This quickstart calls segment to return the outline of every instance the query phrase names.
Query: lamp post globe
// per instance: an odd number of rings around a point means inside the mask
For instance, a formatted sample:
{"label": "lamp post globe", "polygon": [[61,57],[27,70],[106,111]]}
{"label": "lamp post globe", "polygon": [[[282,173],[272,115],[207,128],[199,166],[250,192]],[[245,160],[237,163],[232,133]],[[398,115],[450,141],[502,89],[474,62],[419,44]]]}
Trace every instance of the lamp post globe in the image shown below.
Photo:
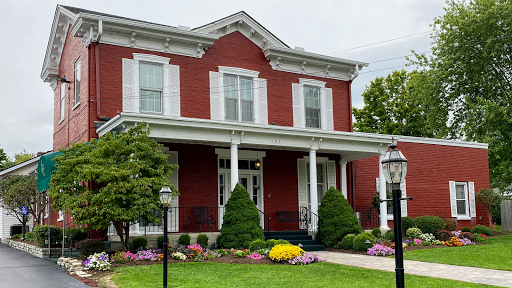
{"label": "lamp post globe", "polygon": [[[404,183],[407,170],[407,160],[402,153],[402,152],[396,149],[397,145],[393,143],[389,145],[390,150],[388,150],[381,161],[383,173],[387,183],[392,184],[393,222],[395,233],[394,232],[395,250],[395,261],[396,283],[396,287],[403,288],[404,287],[404,273],[403,258],[402,235],[401,206],[399,202],[406,199],[402,198],[402,194],[400,188],[400,183]],[[412,197],[407,198],[412,200]]]}
{"label": "lamp post globe", "polygon": [[168,247],[167,230],[168,222],[167,218],[168,208],[170,203],[172,199],[172,191],[166,182],[166,184],[164,184],[159,193],[160,200],[163,205],[164,209],[164,219],[163,224],[164,228],[163,247],[163,254],[164,258],[163,267],[163,288],[167,288],[167,275]]}

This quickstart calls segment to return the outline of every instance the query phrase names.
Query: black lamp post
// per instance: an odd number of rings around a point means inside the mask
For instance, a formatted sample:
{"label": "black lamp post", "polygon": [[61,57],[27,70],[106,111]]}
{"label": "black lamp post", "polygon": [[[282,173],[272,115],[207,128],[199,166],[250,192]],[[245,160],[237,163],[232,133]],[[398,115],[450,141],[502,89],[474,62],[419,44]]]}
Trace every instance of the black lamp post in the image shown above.
{"label": "black lamp post", "polygon": [[[397,145],[393,143],[388,147],[392,149],[388,151],[381,162],[384,176],[388,183],[392,184],[392,193],[393,213],[395,250],[395,255],[396,287],[403,288],[404,287],[404,273],[403,258],[402,235],[402,226],[400,200],[412,200],[412,197],[402,198],[402,194],[400,188],[400,183],[404,182],[407,170],[407,160],[399,150],[395,149]],[[381,199],[380,201],[390,201],[387,199]]]}
{"label": "black lamp post", "polygon": [[164,227],[163,250],[164,257],[163,268],[163,288],[167,288],[167,274],[168,250],[167,229],[168,221],[167,219],[168,207],[171,201],[172,197],[172,191],[168,185],[164,183],[164,185],[161,189],[159,194],[161,203],[163,204],[164,210]]}

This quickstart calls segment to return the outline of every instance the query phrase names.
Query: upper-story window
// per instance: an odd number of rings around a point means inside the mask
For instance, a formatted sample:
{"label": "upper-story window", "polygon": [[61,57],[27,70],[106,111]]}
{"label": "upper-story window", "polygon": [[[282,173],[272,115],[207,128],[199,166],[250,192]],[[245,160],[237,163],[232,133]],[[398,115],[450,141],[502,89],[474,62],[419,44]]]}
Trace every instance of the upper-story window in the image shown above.
{"label": "upper-story window", "polygon": [[293,122],[293,127],[304,128],[319,128],[325,130],[334,130],[333,115],[333,105],[332,88],[325,88],[326,82],[310,79],[299,78],[299,83],[292,83]]}
{"label": "upper-story window", "polygon": [[75,63],[75,79],[74,88],[75,86],[74,104],[76,107],[79,103],[80,105],[80,93],[81,73],[81,61],[79,58]]}
{"label": "upper-story window", "polygon": [[246,69],[221,66],[218,67],[219,72],[210,71],[210,111],[212,120],[221,120],[243,122],[249,122],[263,124],[268,124],[266,79],[258,78],[259,72]]}
{"label": "upper-story window", "polygon": [[225,114],[227,120],[232,120],[248,122],[254,122],[253,115],[253,79],[234,75],[224,75]]}
{"label": "upper-story window", "polygon": [[320,88],[312,86],[304,86],[305,108],[305,114],[306,118],[305,127],[320,128],[321,111],[320,102]]}
{"label": "upper-story window", "polygon": [[133,53],[133,59],[122,58],[123,84],[123,112],[150,113],[160,113],[166,116],[180,116],[180,77],[179,66],[169,64],[170,58],[163,57],[149,54]]}
{"label": "upper-story window", "polygon": [[162,74],[162,66],[148,63],[140,63],[140,111],[162,113],[162,86],[163,79]]}
{"label": "upper-story window", "polygon": [[66,92],[65,85],[66,87],[65,83],[61,82],[60,85],[61,89],[60,94],[60,121],[63,121],[65,116],[65,90]]}

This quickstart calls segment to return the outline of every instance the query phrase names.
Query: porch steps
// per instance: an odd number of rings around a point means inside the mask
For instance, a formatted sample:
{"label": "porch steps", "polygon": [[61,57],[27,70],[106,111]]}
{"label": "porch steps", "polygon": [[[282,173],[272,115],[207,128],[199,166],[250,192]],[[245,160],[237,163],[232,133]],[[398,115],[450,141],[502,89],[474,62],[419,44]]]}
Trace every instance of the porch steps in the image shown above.
{"label": "porch steps", "polygon": [[290,242],[290,244],[296,245],[301,244],[303,250],[308,251],[323,251],[325,248],[325,246],[318,243],[318,241],[314,240],[312,236],[306,231],[270,231],[265,239],[282,239],[286,240]]}

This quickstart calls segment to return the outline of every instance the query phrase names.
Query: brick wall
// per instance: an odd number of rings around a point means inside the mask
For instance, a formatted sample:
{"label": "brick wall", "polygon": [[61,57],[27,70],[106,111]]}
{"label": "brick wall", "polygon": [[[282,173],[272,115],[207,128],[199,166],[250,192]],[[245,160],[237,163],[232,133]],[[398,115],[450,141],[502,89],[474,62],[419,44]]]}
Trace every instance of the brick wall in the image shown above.
{"label": "brick wall", "polygon": [[[406,179],[406,185],[407,196],[413,196],[413,200],[408,202],[408,216],[413,217],[424,215],[433,215],[445,218],[451,218],[449,181],[468,182],[474,182],[476,193],[483,188],[490,188],[487,153],[487,149],[481,149],[439,145],[399,142],[398,147],[408,160],[408,169]],[[357,168],[356,173],[356,199],[358,207],[371,206],[371,199],[376,190],[376,184],[375,180],[378,176],[379,161],[377,156],[356,161]],[[488,225],[488,218],[484,207],[476,205],[477,217],[467,221],[458,221],[459,228],[466,227],[472,227],[478,224]],[[388,226],[392,228],[392,221],[388,221]]]}

